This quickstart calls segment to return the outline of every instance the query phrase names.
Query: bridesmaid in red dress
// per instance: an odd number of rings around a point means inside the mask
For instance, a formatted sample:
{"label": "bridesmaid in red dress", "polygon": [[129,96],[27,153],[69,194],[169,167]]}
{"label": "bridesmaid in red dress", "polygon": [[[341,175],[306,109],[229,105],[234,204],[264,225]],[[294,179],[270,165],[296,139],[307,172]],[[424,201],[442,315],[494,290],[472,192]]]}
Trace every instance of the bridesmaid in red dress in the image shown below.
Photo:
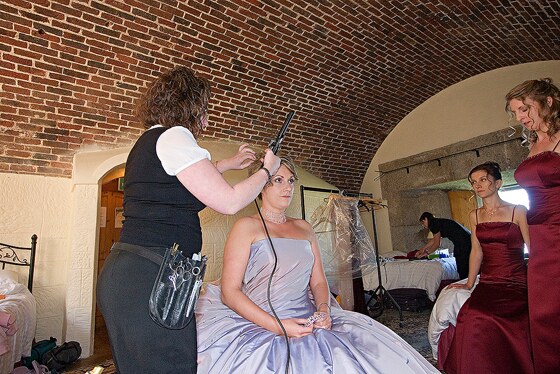
{"label": "bridesmaid in red dress", "polygon": [[482,199],[483,207],[470,212],[472,250],[470,256],[468,281],[464,284],[453,283],[449,288],[472,289],[480,270],[480,281],[459,312],[455,332],[443,368],[447,374],[496,373],[533,373],[530,344],[527,295],[527,272],[524,260],[524,243],[529,244],[528,228],[525,207],[510,204],[502,200],[498,195],[498,191],[502,184],[502,177],[499,165],[494,162],[487,162],[472,169],[468,178],[475,192]]}
{"label": "bridesmaid in red dress", "polygon": [[528,291],[531,340],[535,374],[560,373],[560,194],[560,90],[548,79],[526,81],[512,89],[506,96],[506,109],[523,125],[530,148],[529,156],[520,164],[515,173],[515,177],[520,186],[526,190],[529,196],[530,209],[527,215],[531,240],[531,249],[528,270]]}

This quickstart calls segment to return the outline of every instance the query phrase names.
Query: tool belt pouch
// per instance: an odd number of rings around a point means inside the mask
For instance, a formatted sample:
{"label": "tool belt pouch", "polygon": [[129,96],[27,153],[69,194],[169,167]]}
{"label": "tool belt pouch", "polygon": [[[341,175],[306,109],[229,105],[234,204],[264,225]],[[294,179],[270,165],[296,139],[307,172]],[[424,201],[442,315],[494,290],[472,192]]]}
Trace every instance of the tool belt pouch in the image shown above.
{"label": "tool belt pouch", "polygon": [[202,283],[206,267],[206,263],[207,257],[194,254],[192,259],[185,257],[182,252],[178,249],[178,245],[174,243],[173,247],[167,249],[164,256],[149,299],[149,312],[152,319],[161,326],[170,329],[176,330],[185,328],[192,320],[196,303]]}

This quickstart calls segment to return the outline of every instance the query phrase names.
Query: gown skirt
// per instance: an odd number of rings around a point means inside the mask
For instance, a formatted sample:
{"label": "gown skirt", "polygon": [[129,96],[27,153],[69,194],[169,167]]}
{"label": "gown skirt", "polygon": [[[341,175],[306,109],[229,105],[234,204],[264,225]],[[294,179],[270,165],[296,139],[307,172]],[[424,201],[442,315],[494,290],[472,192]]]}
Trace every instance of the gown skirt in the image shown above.
{"label": "gown skirt", "polygon": [[[337,373],[341,374],[364,373],[440,373],[412,347],[391,330],[367,316],[344,310],[333,300],[331,307],[332,330],[316,329],[309,336],[289,339],[290,373]],[[277,335],[241,317],[221,302],[219,285],[209,284],[197,304],[198,350],[199,373],[285,373],[288,350],[284,336]],[[309,241],[283,238],[272,238],[278,258],[278,265],[273,277],[270,295],[273,308],[280,319],[291,318],[306,318],[316,311],[309,286],[314,258]],[[274,258],[267,239],[252,243],[242,288],[243,292],[262,309],[271,314],[267,299],[268,280],[273,269]]]}

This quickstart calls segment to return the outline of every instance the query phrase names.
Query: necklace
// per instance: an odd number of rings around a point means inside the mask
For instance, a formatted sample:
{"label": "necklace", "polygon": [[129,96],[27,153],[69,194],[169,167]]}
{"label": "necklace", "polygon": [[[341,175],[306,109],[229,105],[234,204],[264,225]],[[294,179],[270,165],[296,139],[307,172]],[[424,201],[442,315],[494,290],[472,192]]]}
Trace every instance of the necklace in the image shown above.
{"label": "necklace", "polygon": [[276,224],[282,224],[286,222],[286,217],[285,212],[278,213],[270,211],[264,208],[261,208],[261,212],[263,216],[266,220]]}
{"label": "necklace", "polygon": [[486,214],[488,217],[492,217],[497,211],[502,206],[498,206],[492,209],[487,209],[489,208],[485,207]]}

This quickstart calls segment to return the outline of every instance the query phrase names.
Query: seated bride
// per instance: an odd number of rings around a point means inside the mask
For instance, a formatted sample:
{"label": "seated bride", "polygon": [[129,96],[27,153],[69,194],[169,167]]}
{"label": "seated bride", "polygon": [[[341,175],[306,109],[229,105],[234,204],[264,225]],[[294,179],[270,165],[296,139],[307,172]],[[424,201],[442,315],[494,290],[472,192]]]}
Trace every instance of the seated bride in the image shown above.
{"label": "seated bride", "polygon": [[221,285],[209,284],[197,304],[196,314],[198,335],[198,373],[205,373],[409,373],[440,373],[412,347],[391,330],[367,316],[342,309],[330,295],[316,238],[311,226],[304,220],[287,217],[284,212],[291,202],[297,177],[293,163],[288,158],[282,158],[281,166],[262,191],[262,220],[259,214],[242,218],[235,223],[226,241]]}

